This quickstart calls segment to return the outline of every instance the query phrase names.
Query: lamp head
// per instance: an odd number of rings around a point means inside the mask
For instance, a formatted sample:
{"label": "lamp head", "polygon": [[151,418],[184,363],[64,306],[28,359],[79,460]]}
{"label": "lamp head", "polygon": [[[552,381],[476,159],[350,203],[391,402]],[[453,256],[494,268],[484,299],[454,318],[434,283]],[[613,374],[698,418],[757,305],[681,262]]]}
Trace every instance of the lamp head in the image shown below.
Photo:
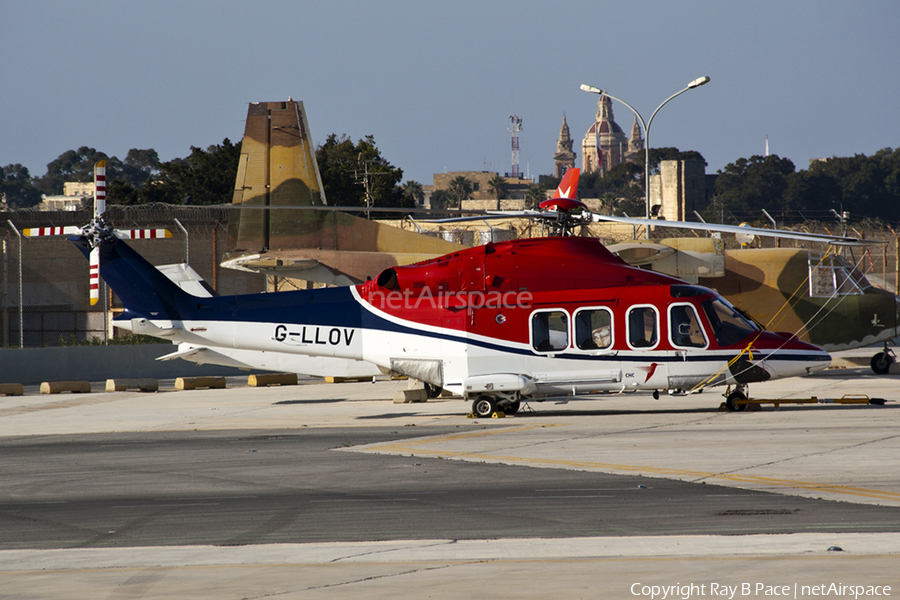
{"label": "lamp head", "polygon": [[688,85],[688,89],[692,89],[704,85],[710,81],[710,77],[704,76],[691,81]]}

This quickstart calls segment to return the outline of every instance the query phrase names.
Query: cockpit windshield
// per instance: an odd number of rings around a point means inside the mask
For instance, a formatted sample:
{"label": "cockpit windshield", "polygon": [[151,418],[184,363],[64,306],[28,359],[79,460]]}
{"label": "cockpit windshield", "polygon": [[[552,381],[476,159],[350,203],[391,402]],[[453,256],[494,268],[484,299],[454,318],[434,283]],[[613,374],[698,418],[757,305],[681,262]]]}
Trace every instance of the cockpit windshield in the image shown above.
{"label": "cockpit windshield", "polygon": [[725,300],[721,298],[712,298],[702,303],[703,309],[710,323],[717,342],[720,346],[727,346],[739,343],[749,336],[761,331],[757,325],[739,313],[737,309]]}
{"label": "cockpit windshield", "polygon": [[826,256],[816,253],[810,253],[809,262],[809,292],[811,297],[825,297],[855,295],[861,295],[865,289],[871,285],[860,271],[842,257],[833,255]]}

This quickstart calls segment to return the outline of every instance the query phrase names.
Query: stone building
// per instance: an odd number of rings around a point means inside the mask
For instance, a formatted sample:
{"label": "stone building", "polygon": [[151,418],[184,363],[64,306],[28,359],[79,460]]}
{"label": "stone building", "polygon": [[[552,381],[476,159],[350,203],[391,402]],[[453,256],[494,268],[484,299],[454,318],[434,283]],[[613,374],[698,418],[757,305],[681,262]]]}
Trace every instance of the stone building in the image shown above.
{"label": "stone building", "polygon": [[705,163],[701,160],[662,160],[660,164],[660,175],[650,175],[650,208],[652,216],[675,221],[691,221],[696,220],[693,212],[705,209],[708,203],[707,177],[705,171]]}
{"label": "stone building", "polygon": [[615,122],[612,107],[612,99],[608,96],[602,93],[598,100],[598,108],[595,121],[589,128],[582,142],[582,173],[589,173],[599,171],[605,174],[611,168],[619,164],[632,161],[637,154],[643,151],[644,145],[639,124],[636,116],[631,129],[631,139],[626,135],[621,127]]}
{"label": "stone building", "polygon": [[553,156],[555,168],[554,169],[554,176],[557,178],[562,178],[566,171],[575,166],[576,154],[573,150],[573,141],[570,135],[570,130],[567,124],[565,115],[564,114],[559,138],[557,142],[557,151]]}
{"label": "stone building", "polygon": [[[433,185],[423,187],[428,199],[433,192],[440,190],[448,190],[453,179],[460,176],[467,178],[472,186],[472,194],[464,207],[475,210],[482,209],[482,204],[470,205],[471,201],[478,201],[483,203],[485,209],[496,208],[496,198],[492,192],[488,182],[499,173],[488,171],[455,171],[444,173],[434,173],[433,178]],[[523,199],[530,185],[534,184],[534,180],[522,177],[503,177],[507,187],[507,199]],[[487,204],[486,201],[492,201],[493,205]]]}

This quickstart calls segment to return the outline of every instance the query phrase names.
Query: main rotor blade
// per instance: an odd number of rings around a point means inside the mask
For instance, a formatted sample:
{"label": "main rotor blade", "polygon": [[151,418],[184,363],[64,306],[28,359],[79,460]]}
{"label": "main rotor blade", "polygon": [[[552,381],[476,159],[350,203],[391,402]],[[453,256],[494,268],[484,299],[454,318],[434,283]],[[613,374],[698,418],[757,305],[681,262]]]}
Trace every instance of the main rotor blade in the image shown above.
{"label": "main rotor blade", "polygon": [[664,227],[739,234],[748,234],[813,242],[818,242],[839,245],[860,245],[868,243],[885,243],[877,240],[865,240],[860,238],[772,229],[766,229],[754,227],[666,220],[650,220],[638,218],[611,216],[591,213],[593,222],[603,221],[623,223],[633,225]]}
{"label": "main rotor blade", "polygon": [[423,222],[434,223],[446,223],[474,221],[492,219],[527,218],[549,218],[554,219],[558,216],[556,212],[518,211],[485,211],[483,214],[470,216],[423,220]]}

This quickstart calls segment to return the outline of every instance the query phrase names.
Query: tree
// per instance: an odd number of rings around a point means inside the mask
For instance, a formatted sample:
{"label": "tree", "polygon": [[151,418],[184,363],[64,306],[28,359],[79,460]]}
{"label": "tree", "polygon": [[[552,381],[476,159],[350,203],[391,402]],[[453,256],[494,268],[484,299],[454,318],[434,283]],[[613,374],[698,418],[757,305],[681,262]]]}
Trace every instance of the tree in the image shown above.
{"label": "tree", "polygon": [[0,168],[0,201],[5,202],[9,208],[15,209],[31,207],[41,202],[41,193],[35,186],[27,168],[20,164],[11,164]]}
{"label": "tree", "polygon": [[449,208],[453,201],[453,199],[447,190],[434,190],[431,196],[430,205],[433,210],[443,210]]}
{"label": "tree", "polygon": [[[698,151],[682,151],[673,147],[667,147],[663,148],[649,148],[650,170],[650,174],[659,174],[660,162],[664,160],[701,160],[705,165],[709,166],[704,157]],[[638,159],[634,162],[643,169],[644,152],[641,152]]]}
{"label": "tree", "polygon": [[122,165],[122,173],[123,177],[114,179],[121,179],[135,187],[139,187],[153,175],[159,172],[160,163],[158,153],[153,149],[130,149]]}
{"label": "tree", "polygon": [[832,200],[835,204],[832,208],[870,217],[878,217],[893,221],[900,220],[900,149],[885,148],[870,156],[859,154],[852,157],[834,158],[813,163],[810,168],[810,174],[831,178],[839,185],[841,191],[840,200]]}
{"label": "tree", "polygon": [[402,193],[405,198],[415,206],[421,204],[424,200],[424,190],[422,184],[413,180],[409,180],[401,186],[402,188]]}
{"label": "tree", "polygon": [[[93,173],[95,162],[109,158],[106,154],[86,146],[82,146],[76,150],[70,150],[63,153],[56,159],[47,165],[47,173],[36,180],[36,185],[45,195],[62,195],[65,182],[89,182],[93,180]],[[108,162],[107,167],[108,180],[116,179],[112,175],[119,169],[121,163],[117,160]]]}
{"label": "tree", "polygon": [[134,170],[131,177],[121,177],[110,180],[107,193],[108,203],[131,205],[158,202],[173,204],[208,205],[223,204],[231,202],[240,156],[240,144],[235,145],[226,137],[221,144],[211,145],[205,150],[191,146],[191,154],[185,158],[177,158],[161,164],[154,150],[131,150],[126,160],[126,165]]}
{"label": "tree", "polygon": [[531,209],[535,209],[539,207],[540,203],[547,199],[546,188],[539,184],[532,184],[528,186],[525,196],[526,203],[526,208]]}
{"label": "tree", "polygon": [[461,210],[463,201],[470,198],[473,190],[472,182],[463,175],[458,175],[451,180],[448,186],[448,191],[452,198],[456,201],[458,210]]}
{"label": "tree", "polygon": [[782,198],[782,207],[784,211],[798,212],[827,210],[831,208],[841,211],[842,191],[839,179],[827,173],[812,171],[799,171],[787,177],[787,185]]}
{"label": "tree", "polygon": [[506,180],[498,174],[494,174],[487,183],[489,191],[494,195],[497,201],[496,209],[499,211],[501,208],[500,200],[508,196],[508,186]]}
{"label": "tree", "polygon": [[315,152],[326,197],[330,203],[336,205],[365,207],[366,203],[366,192],[365,179],[368,172],[369,191],[374,207],[413,207],[413,201],[405,196],[399,186],[403,173],[401,169],[393,167],[380,153],[371,134],[354,144],[348,136],[331,134]]}
{"label": "tree", "polygon": [[[36,186],[46,195],[58,195],[64,193],[64,182],[92,182],[95,163],[105,159],[107,179],[110,189],[115,181],[137,189],[154,174],[159,170],[159,159],[156,151],[152,149],[130,149],[124,162],[88,146],[83,146],[75,150],[69,150],[47,165],[47,174],[35,180]],[[126,188],[119,184],[120,191]]]}
{"label": "tree", "polygon": [[191,154],[183,159],[176,159],[159,165],[159,175],[151,178],[140,189],[141,202],[164,202],[172,204],[211,205],[229,203],[232,198],[240,155],[240,143],[235,145],[226,137],[221,144],[208,146],[206,150],[191,146]]}
{"label": "tree", "polygon": [[763,208],[769,211],[781,211],[783,204],[784,194],[788,187],[788,179],[795,171],[794,165],[790,160],[774,155],[764,157],[756,155],[748,159],[742,158],[721,170],[715,184],[715,191],[718,205],[715,209],[747,214],[755,218]]}

